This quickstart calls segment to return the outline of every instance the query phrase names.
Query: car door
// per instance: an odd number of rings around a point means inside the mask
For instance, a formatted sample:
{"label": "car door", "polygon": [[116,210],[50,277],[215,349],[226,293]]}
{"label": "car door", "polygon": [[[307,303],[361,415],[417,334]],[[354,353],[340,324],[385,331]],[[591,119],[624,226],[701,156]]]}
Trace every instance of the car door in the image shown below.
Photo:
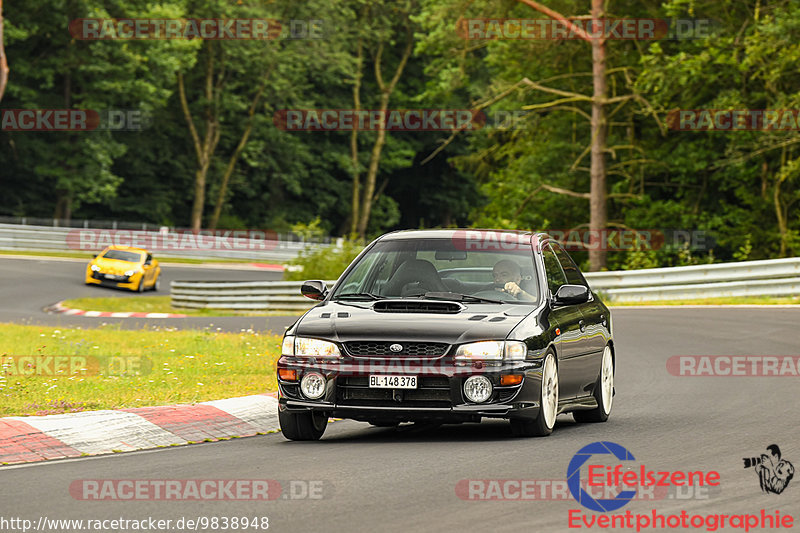
{"label": "car door", "polygon": [[[577,305],[582,315],[583,337],[582,341],[584,346],[580,362],[575,365],[580,376],[579,395],[590,394],[597,378],[602,360],[602,354],[608,338],[607,329],[608,312],[592,294],[589,301]],[[571,257],[556,243],[551,244],[569,283],[588,287],[588,284]]]}
{"label": "car door", "polygon": [[152,284],[153,280],[154,272],[153,259],[151,254],[147,254],[143,267],[144,272],[143,277],[143,282],[147,285]]}
{"label": "car door", "polygon": [[582,393],[583,379],[582,375],[585,370],[581,368],[585,361],[582,357],[587,353],[582,326],[583,318],[579,305],[563,305],[555,306],[552,302],[558,288],[567,283],[567,278],[554,251],[549,244],[545,244],[541,247],[547,281],[551,309],[550,320],[554,322],[560,333],[556,340],[556,348],[558,352],[560,398],[573,398]]}

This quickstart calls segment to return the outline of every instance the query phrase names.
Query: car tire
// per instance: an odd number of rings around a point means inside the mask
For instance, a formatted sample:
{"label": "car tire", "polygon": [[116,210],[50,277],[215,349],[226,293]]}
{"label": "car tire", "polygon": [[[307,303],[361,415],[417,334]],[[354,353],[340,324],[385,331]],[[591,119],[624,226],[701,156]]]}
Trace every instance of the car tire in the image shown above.
{"label": "car tire", "polygon": [[159,291],[160,285],[160,278],[156,278],[156,280],[152,287],[151,286],[151,290],[155,292]]}
{"label": "car tire", "polygon": [[537,417],[533,419],[514,418],[510,420],[512,435],[519,437],[537,437],[550,435],[553,430],[558,412],[559,389],[558,382],[558,372],[555,355],[551,352],[546,355],[542,368],[542,384],[540,394],[540,408]]}
{"label": "car tire", "polygon": [[144,292],[144,275],[142,275],[141,279],[140,277],[140,282],[137,289],[137,292],[141,293]]}
{"label": "car tire", "polygon": [[282,433],[287,439],[297,441],[315,441],[320,439],[325,431],[329,417],[310,411],[294,412],[279,409],[279,421]]}
{"label": "car tire", "polygon": [[612,407],[614,392],[614,361],[610,346],[607,345],[604,350],[600,374],[594,388],[593,396],[597,402],[597,407],[591,410],[581,410],[573,412],[573,416],[577,423],[592,423],[605,422],[609,417]]}

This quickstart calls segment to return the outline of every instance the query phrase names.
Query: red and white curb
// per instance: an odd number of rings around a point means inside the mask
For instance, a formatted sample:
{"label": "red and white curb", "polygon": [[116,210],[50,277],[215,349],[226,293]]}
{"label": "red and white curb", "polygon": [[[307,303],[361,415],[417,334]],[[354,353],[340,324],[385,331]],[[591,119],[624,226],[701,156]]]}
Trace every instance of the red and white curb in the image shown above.
{"label": "red and white curb", "polygon": [[182,314],[164,313],[128,312],[110,312],[92,311],[70,308],[63,305],[63,302],[59,302],[46,308],[45,311],[53,313],[57,313],[72,316],[97,317],[120,318],[185,318],[189,315]]}
{"label": "red and white curb", "polygon": [[277,415],[277,398],[271,393],[204,402],[193,405],[179,405],[95,411],[55,415],[0,418],[0,464],[24,463],[55,459],[129,451],[264,434],[279,430]]}

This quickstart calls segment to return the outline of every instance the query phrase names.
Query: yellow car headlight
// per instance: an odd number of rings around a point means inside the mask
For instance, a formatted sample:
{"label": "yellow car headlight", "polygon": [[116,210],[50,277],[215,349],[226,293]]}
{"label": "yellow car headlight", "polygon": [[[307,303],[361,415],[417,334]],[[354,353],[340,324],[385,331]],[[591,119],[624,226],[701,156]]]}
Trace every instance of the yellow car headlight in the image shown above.
{"label": "yellow car headlight", "polygon": [[523,341],[480,341],[459,346],[455,355],[455,360],[468,361],[515,361],[524,360],[527,353],[527,347]]}
{"label": "yellow car headlight", "polygon": [[92,271],[97,272],[101,270],[99,266],[94,264],[92,264],[90,268],[91,268]]}
{"label": "yellow car headlight", "polygon": [[339,348],[335,343],[319,339],[301,337],[287,336],[283,339],[282,348],[282,354],[309,357],[337,357],[341,355]]}

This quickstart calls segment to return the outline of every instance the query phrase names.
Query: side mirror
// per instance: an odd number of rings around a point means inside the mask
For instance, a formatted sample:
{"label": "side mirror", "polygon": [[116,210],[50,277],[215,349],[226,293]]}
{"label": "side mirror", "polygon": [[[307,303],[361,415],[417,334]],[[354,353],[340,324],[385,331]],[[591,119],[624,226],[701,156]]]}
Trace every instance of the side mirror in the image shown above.
{"label": "side mirror", "polygon": [[93,254],[93,258],[99,257],[98,256],[99,254]]}
{"label": "side mirror", "polygon": [[588,287],[581,285],[565,284],[560,287],[555,295],[554,302],[557,305],[570,305],[584,303],[589,300],[590,293]]}
{"label": "side mirror", "polygon": [[302,295],[308,298],[319,301],[324,300],[328,293],[328,289],[324,281],[318,280],[310,280],[302,282],[301,289]]}

